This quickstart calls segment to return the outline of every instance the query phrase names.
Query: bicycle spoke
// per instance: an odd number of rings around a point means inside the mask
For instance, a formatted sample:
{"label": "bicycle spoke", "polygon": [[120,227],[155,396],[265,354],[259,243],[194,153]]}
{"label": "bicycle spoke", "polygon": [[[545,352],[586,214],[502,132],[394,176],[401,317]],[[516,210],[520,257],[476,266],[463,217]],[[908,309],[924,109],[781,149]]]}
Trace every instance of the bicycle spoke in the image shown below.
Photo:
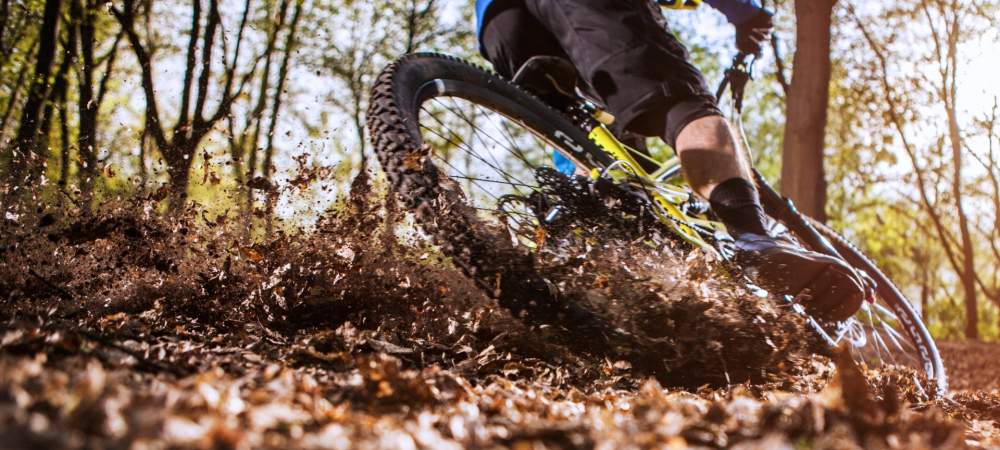
{"label": "bicycle spoke", "polygon": [[[494,166],[480,156],[475,151],[468,147],[447,138],[434,130],[424,127],[429,131],[442,139],[459,148],[464,148],[467,153],[496,171],[509,180],[516,180],[516,183],[525,184],[515,177],[505,172],[504,170]],[[443,161],[446,161],[438,156],[436,159]],[[458,170],[460,169],[454,168]]]}
{"label": "bicycle spoke", "polygon": [[[500,198],[478,183],[479,180],[468,177],[456,177],[461,179],[463,178],[469,180],[478,187],[484,192],[495,200],[499,202]],[[439,160],[453,169],[459,170],[446,160],[443,160],[439,158],[434,158]],[[449,178],[453,175],[448,174]]]}
{"label": "bicycle spoke", "polygon": [[449,174],[449,178],[450,177],[469,180],[474,181],[479,181],[483,182],[492,183],[512,185],[520,186],[534,189],[539,187],[538,186],[528,185],[529,184],[518,183],[480,178]]}
{"label": "bicycle spoke", "polygon": [[[449,110],[465,122],[472,128],[473,132],[472,134],[474,138],[479,138],[480,143],[482,143],[484,147],[491,147],[480,135],[479,131],[481,131],[485,134],[498,145],[502,147],[504,145],[490,135],[477,126],[475,124],[472,120],[468,118],[456,104],[454,98],[450,98],[451,101],[454,108]],[[490,157],[497,166],[501,165],[496,159],[494,155],[490,152]],[[511,148],[506,148],[504,149],[513,154],[517,157],[518,155]],[[446,106],[438,99],[433,100],[443,106]],[[530,166],[530,163],[522,159],[524,163]],[[478,108],[478,105],[473,105]]]}
{"label": "bicycle spoke", "polygon": [[545,140],[529,130],[523,132],[518,128],[521,124],[478,104],[458,102],[461,98],[450,97],[446,100],[440,97],[431,99],[421,107],[421,114],[427,119],[418,124],[432,146],[437,141],[441,146],[431,154],[432,160],[446,176],[461,185],[475,211],[495,216],[516,240],[532,246],[539,221],[536,213],[523,199],[540,188],[535,178],[535,169],[539,164],[533,164],[524,149],[530,148],[540,150],[548,146]]}
{"label": "bicycle spoke", "polygon": [[[442,135],[437,131],[422,125],[421,127],[427,130],[451,144],[463,149],[469,154],[484,164],[485,164],[499,173],[505,178],[509,180],[513,180],[519,183],[526,184],[516,177],[510,174],[501,168],[494,165],[481,156],[476,151],[472,149],[470,145],[460,138],[461,143],[452,140]],[[454,137],[458,136],[438,118],[434,114],[429,114],[432,118],[442,126],[448,129]]]}
{"label": "bicycle spoke", "polygon": [[897,339],[895,331],[885,323],[882,323],[882,329],[884,330],[887,337],[906,358],[912,362],[915,362],[909,351],[902,345],[899,339]]}
{"label": "bicycle spoke", "polygon": [[893,364],[896,364],[895,352],[892,351],[885,342],[881,334],[877,329],[873,329],[872,332],[873,339],[876,344],[876,348],[881,348],[888,357],[888,359],[892,361]]}
{"label": "bicycle spoke", "polygon": [[523,155],[520,151],[518,146],[513,142],[514,137],[512,132],[510,130],[508,124],[505,122],[500,124],[504,130],[504,137],[510,144],[512,149],[517,152],[518,156],[524,161],[529,164],[531,164],[527,162],[527,157]]}
{"label": "bicycle spoke", "polygon": [[898,318],[895,313],[877,302],[873,306],[875,307],[876,311],[880,314],[890,317],[892,321],[898,322]]}
{"label": "bicycle spoke", "polygon": [[[509,148],[503,147],[503,144],[496,140],[491,134],[486,134],[492,141],[505,150],[521,160],[527,167],[533,167],[533,165],[525,159],[520,157],[518,152],[513,147]],[[482,145],[487,148],[492,147],[480,135],[479,133],[473,133],[473,139],[477,138]],[[459,110],[455,113],[461,118],[470,124],[474,129],[479,130],[479,128],[473,123]],[[504,164],[497,160],[496,155],[492,151],[487,153],[493,162],[498,166],[503,166]],[[452,100],[454,104],[454,99],[452,99]]]}
{"label": "bicycle spoke", "polygon": [[[493,194],[490,190],[483,186],[479,184],[479,180],[469,177],[455,176],[451,174],[446,174],[447,176],[452,177],[463,179],[470,181],[478,187],[484,192],[498,202],[500,198]],[[454,170],[459,171],[459,169],[453,165],[448,161],[440,158],[433,154],[434,159],[438,160],[442,162]],[[503,182],[497,182],[499,183],[508,184]]]}
{"label": "bicycle spoke", "polygon": [[882,327],[891,338],[896,342],[900,342],[900,348],[903,349],[902,345],[904,344],[912,349],[913,347],[899,332],[885,322],[881,322]]}
{"label": "bicycle spoke", "polygon": [[[498,145],[504,148],[520,160],[527,165],[532,166],[533,164],[518,150],[518,146],[510,139],[504,139],[508,141],[509,147],[503,147],[503,144],[494,138],[491,134],[487,134],[488,137]],[[455,113],[461,118],[467,122],[471,126],[478,129],[474,123],[463,114],[459,108],[456,108]],[[505,121],[501,123],[501,127],[506,128],[507,125]],[[477,110],[483,108],[479,105],[474,105]],[[451,98],[452,103],[455,104],[455,99]]]}

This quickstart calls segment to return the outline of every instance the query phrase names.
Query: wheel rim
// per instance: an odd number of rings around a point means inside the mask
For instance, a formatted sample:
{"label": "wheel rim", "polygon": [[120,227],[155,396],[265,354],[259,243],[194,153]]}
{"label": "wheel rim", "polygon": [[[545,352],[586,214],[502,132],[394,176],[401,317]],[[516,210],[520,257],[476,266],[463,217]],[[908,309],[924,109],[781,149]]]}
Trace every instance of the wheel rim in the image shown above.
{"label": "wheel rim", "polygon": [[906,324],[900,314],[879,295],[873,302],[865,301],[855,316],[840,324],[834,332],[834,342],[838,344],[845,342],[849,344],[855,361],[871,368],[901,367],[922,375],[926,375],[927,379],[911,377],[915,387],[925,395],[932,396],[940,394],[940,387],[934,383],[942,381],[943,374],[939,373],[930,354],[915,343],[915,338],[911,337],[916,332],[906,329],[913,324]]}

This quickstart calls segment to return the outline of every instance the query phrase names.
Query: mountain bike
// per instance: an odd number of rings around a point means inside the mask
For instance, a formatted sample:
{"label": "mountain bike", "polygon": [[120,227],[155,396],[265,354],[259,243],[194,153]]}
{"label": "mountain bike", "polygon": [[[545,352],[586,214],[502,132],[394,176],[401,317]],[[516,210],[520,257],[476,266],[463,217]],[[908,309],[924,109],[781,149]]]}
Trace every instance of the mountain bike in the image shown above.
{"label": "mountain bike", "polygon": [[[534,271],[531,253],[535,231],[560,213],[558,206],[511,208],[512,200],[530,198],[540,188],[538,176],[552,165],[552,151],[573,163],[576,174],[625,189],[658,223],[688,245],[720,261],[732,263],[732,239],[706,206],[685,183],[677,156],[658,160],[625,144],[609,130],[610,115],[578,88],[561,102],[543,101],[522,83],[508,80],[460,59],[441,54],[421,53],[406,55],[385,68],[374,83],[366,121],[382,167],[393,189],[445,255],[517,316],[598,328],[600,319],[568,302],[560,302],[558,290]],[[808,249],[841,258],[866,276],[871,292],[854,318],[830,324],[813,318],[792,299],[785,298],[829,347],[848,346],[856,360],[869,366],[902,365],[925,377],[915,382],[929,396],[943,395],[947,389],[946,374],[935,344],[914,308],[886,275],[853,244],[828,227],[798,212],[790,201],[780,196],[755,169],[754,174],[766,212],[774,219],[775,233],[785,233]],[[743,137],[741,116],[744,88],[752,75],[753,59],[738,54],[720,84],[718,99],[729,88],[739,134]],[[628,336],[608,339],[628,347]]]}

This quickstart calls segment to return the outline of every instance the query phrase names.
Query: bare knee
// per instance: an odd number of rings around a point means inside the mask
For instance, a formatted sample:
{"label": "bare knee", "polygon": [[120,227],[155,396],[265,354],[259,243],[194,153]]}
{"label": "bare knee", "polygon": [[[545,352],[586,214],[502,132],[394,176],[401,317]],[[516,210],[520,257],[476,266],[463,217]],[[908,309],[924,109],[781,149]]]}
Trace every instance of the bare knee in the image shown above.
{"label": "bare knee", "polygon": [[681,153],[688,150],[713,151],[736,154],[736,147],[735,138],[727,120],[721,116],[712,115],[693,120],[681,130],[676,139],[676,152]]}

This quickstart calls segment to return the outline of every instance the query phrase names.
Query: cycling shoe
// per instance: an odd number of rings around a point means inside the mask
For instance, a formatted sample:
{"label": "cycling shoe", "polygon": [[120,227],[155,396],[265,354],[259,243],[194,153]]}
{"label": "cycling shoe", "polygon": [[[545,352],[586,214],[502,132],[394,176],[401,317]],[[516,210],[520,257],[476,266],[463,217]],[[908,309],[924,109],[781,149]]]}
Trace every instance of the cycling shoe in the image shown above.
{"label": "cycling shoe", "polygon": [[744,233],[735,238],[736,262],[756,284],[774,294],[791,296],[805,307],[807,312],[820,319],[840,321],[851,317],[860,308],[865,297],[865,284],[856,272],[841,259],[795,247],[769,236],[750,233]]}

